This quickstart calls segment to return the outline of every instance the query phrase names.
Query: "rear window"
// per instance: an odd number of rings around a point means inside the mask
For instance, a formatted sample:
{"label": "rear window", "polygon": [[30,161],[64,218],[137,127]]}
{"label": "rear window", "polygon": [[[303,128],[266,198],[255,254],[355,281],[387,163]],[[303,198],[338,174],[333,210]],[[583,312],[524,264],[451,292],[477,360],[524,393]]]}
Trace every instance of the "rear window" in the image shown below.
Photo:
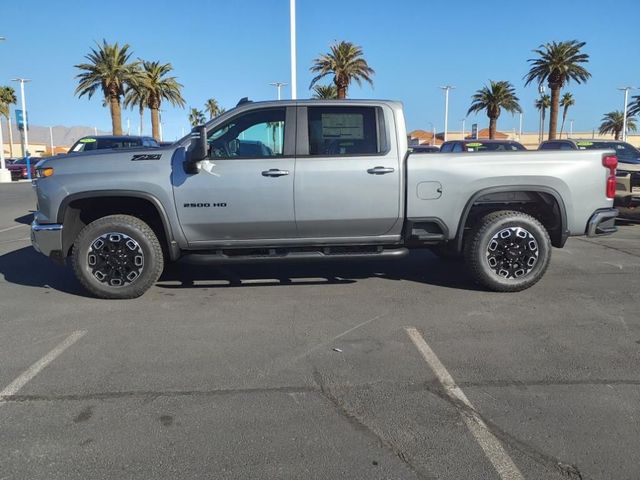
{"label": "rear window", "polygon": [[308,114],[309,156],[343,156],[379,154],[386,151],[386,135],[384,131],[384,122],[382,118],[382,110],[377,107],[308,107]]}

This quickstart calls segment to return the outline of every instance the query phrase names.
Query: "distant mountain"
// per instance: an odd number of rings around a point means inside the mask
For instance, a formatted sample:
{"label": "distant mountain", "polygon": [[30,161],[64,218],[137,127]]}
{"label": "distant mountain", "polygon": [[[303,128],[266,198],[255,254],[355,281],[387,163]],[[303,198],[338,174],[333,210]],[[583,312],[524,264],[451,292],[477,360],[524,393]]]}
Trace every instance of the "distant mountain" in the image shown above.
{"label": "distant mountain", "polygon": [[[62,125],[52,126],[53,134],[53,142],[54,146],[64,146],[69,147],[81,137],[95,134],[94,127],[78,126],[67,127]],[[29,143],[50,145],[50,134],[49,127],[34,125],[30,125],[28,133]],[[13,139],[15,143],[20,143],[20,135],[14,123],[13,128]],[[5,143],[9,142],[8,131],[3,121],[3,138]],[[112,132],[97,130],[98,135],[108,135]]]}

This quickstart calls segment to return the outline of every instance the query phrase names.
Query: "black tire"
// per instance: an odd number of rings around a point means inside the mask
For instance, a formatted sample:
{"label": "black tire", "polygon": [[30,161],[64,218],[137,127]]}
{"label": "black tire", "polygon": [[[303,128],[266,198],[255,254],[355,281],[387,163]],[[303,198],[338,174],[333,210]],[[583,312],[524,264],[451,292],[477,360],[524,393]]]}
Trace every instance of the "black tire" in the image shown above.
{"label": "black tire", "polygon": [[489,214],[482,218],[471,231],[465,246],[465,259],[476,282],[490,290],[502,292],[515,292],[529,288],[541,279],[548,267],[551,256],[551,242],[547,231],[537,219],[524,213],[516,211],[498,211]]}
{"label": "black tire", "polygon": [[112,215],[98,219],[83,228],[76,239],[73,247],[72,262],[74,273],[84,288],[97,297],[107,299],[129,299],[141,296],[159,279],[164,267],[163,251],[155,233],[147,224],[138,218],[126,215]]}

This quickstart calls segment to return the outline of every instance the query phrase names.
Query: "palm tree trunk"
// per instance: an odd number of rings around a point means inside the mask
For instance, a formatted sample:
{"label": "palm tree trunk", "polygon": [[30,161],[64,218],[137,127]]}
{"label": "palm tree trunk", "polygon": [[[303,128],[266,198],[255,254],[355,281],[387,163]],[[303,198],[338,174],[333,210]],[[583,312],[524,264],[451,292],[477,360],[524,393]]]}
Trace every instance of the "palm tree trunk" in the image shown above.
{"label": "palm tree trunk", "polygon": [[557,133],[557,123],[559,107],[560,93],[560,86],[553,85],[552,87],[550,84],[551,92],[550,121],[549,124],[549,134],[548,139],[551,140],[556,139]]}
{"label": "palm tree trunk", "polygon": [[140,108],[139,110],[140,120],[140,130],[139,134],[142,135],[143,130],[144,118],[144,108]]}
{"label": "palm tree trunk", "polygon": [[151,112],[152,134],[153,138],[157,140],[155,141],[160,141],[159,120],[159,112],[158,108],[154,108],[152,107],[150,108]]}
{"label": "palm tree trunk", "polygon": [[112,120],[112,135],[122,135],[121,116],[121,112],[120,99],[118,95],[111,95],[109,101],[110,99],[110,108]]}
{"label": "palm tree trunk", "polygon": [[615,129],[614,132],[614,138],[616,141],[620,140],[621,129]]}
{"label": "palm tree trunk", "polygon": [[337,98],[340,99],[346,99],[347,89],[347,85],[343,84],[340,84],[336,83],[337,93]]}
{"label": "palm tree trunk", "polygon": [[562,121],[561,125],[559,138],[561,139],[562,137],[563,130],[566,119],[567,113],[568,108],[564,108],[563,113]]}
{"label": "palm tree trunk", "polygon": [[490,117],[489,120],[490,120],[489,127],[489,139],[493,139],[495,138],[497,123],[497,119],[494,117]]}

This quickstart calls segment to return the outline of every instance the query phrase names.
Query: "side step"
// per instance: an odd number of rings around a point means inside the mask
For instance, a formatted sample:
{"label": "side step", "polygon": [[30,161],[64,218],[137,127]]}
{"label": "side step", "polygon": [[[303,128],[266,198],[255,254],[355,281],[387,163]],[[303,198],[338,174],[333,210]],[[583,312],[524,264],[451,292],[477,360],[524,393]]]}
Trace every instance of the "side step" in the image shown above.
{"label": "side step", "polygon": [[342,247],[324,247],[309,249],[262,248],[258,249],[229,249],[210,251],[201,251],[185,254],[182,258],[186,263],[202,264],[264,263],[281,262],[283,261],[299,262],[337,260],[345,260],[396,259],[404,257],[410,252],[406,247],[393,248],[375,247]]}

